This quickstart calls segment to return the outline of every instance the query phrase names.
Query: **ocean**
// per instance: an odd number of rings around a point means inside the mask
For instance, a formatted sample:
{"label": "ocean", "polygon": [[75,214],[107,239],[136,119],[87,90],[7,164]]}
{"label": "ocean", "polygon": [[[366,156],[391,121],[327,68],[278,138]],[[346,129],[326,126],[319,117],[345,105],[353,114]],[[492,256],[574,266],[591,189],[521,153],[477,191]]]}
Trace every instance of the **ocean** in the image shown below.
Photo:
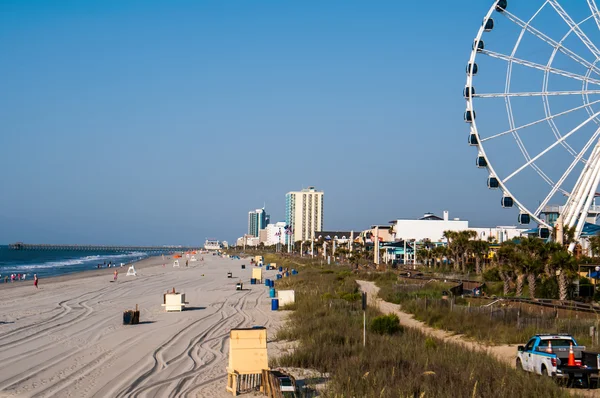
{"label": "ocean", "polygon": [[122,263],[127,264],[140,260],[149,256],[149,254],[144,252],[114,252],[106,251],[98,252],[76,251],[16,250],[11,250],[6,246],[0,245],[0,275],[3,282],[5,276],[9,276],[14,273],[27,274],[26,280],[33,280],[33,275],[37,274],[38,278],[63,275],[89,270],[97,269],[97,265],[101,263],[103,268],[110,262],[117,265]]}

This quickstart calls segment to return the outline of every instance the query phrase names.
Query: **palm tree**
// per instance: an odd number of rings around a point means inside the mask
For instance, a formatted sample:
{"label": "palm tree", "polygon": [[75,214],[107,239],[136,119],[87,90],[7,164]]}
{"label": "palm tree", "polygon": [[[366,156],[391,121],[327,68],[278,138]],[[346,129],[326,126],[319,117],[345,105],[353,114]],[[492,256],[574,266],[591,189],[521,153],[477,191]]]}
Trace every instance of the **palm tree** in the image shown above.
{"label": "palm tree", "polygon": [[424,247],[423,248],[419,248],[416,252],[418,259],[421,259],[421,263],[424,265],[429,266],[429,261],[431,253],[429,252],[431,251]]}
{"label": "palm tree", "polygon": [[537,279],[538,276],[544,269],[547,262],[549,252],[548,248],[542,240],[536,237],[529,237],[525,238],[522,238],[516,248],[517,251],[521,253],[521,260],[522,262],[520,266],[528,281],[530,298],[535,298],[535,294]]}
{"label": "palm tree", "polygon": [[560,250],[555,250],[551,255],[549,261],[550,269],[554,270],[557,275],[559,290],[559,300],[567,300],[569,282],[577,275],[577,271],[578,263],[574,256],[564,248]]}
{"label": "palm tree", "polygon": [[590,248],[591,254],[590,252],[590,257],[595,258],[599,256],[600,254],[600,234],[598,234],[588,238],[588,240],[590,244]]}
{"label": "palm tree", "polygon": [[477,235],[476,231],[468,230],[462,231],[445,231],[443,235],[448,241],[448,246],[454,258],[454,268],[456,269],[460,268],[465,273],[465,257],[467,256],[469,248],[469,240],[476,237]]}
{"label": "palm tree", "polygon": [[437,246],[433,248],[432,247],[431,251],[433,262],[434,267],[438,268],[437,267],[442,265],[444,257],[448,258],[450,254],[450,250],[445,246]]}
{"label": "palm tree", "polygon": [[479,240],[473,240],[469,242],[470,251],[475,257],[475,268],[476,274],[480,274],[482,272],[481,265],[482,259],[485,265],[485,258],[487,257],[489,250],[489,243],[485,241]]}
{"label": "palm tree", "polygon": [[[519,259],[515,248],[516,244],[512,241],[509,241],[502,244],[497,253],[498,268],[499,275],[503,283],[503,291],[505,296],[510,293],[510,283],[514,278],[516,274],[516,265]],[[521,297],[523,284],[522,279],[519,284],[519,278],[517,278],[517,289],[516,295]]]}
{"label": "palm tree", "polygon": [[454,231],[447,230],[443,232],[443,236],[447,241],[448,244],[447,247],[449,253],[453,258],[454,265],[455,271],[459,265],[459,250],[457,242],[458,234]]}

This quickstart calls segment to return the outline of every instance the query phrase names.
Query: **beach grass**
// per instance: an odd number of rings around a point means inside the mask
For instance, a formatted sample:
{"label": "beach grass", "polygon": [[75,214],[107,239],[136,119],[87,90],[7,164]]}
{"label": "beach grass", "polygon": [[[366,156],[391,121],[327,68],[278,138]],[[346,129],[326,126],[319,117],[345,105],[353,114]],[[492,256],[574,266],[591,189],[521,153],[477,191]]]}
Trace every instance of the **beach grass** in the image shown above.
{"label": "beach grass", "polygon": [[501,307],[491,307],[485,310],[483,308],[477,309],[483,301],[472,301],[459,297],[454,298],[452,305],[447,301],[442,300],[443,292],[448,290],[451,285],[438,282],[429,283],[415,290],[403,289],[405,280],[399,281],[397,275],[391,272],[385,273],[364,275],[364,278],[375,282],[380,289],[379,297],[386,301],[401,305],[402,310],[412,314],[417,319],[432,327],[458,333],[486,344],[523,344],[533,335],[539,333],[565,333],[572,334],[580,345],[584,345],[589,349],[596,350],[600,347],[593,345],[589,333],[590,326],[596,325],[596,319],[577,318],[573,315],[568,318],[553,318],[549,309],[546,316],[530,313],[524,307],[517,316],[515,307],[512,312],[502,311]]}
{"label": "beach grass", "polygon": [[[460,346],[445,343],[413,329],[401,328],[393,333],[381,333],[370,326],[372,321],[383,314],[370,306],[366,313],[368,322],[365,347],[363,347],[363,313],[355,274],[339,267],[322,266],[305,262],[298,275],[277,281],[277,289],[294,289],[296,293],[295,311],[291,313],[287,325],[278,332],[277,339],[297,341],[297,348],[277,359],[275,365],[317,369],[329,378],[324,397],[403,397],[565,397],[569,395],[550,380],[519,372],[483,353],[471,351]],[[284,259],[272,260],[284,264]]]}

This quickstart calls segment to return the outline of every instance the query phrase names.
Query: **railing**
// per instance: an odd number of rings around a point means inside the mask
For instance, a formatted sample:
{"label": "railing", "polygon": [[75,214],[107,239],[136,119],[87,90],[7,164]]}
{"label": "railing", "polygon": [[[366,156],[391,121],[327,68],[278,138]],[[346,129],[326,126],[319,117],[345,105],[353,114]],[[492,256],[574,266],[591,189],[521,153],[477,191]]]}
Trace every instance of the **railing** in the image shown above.
{"label": "railing", "polygon": [[71,245],[67,244],[63,245],[41,244],[28,244],[19,242],[8,245],[8,248],[12,250],[31,250],[54,251],[58,250],[69,251],[91,251],[98,252],[105,251],[128,252],[134,251],[149,252],[172,252],[196,250],[202,249],[198,247],[170,246],[129,246],[107,245]]}

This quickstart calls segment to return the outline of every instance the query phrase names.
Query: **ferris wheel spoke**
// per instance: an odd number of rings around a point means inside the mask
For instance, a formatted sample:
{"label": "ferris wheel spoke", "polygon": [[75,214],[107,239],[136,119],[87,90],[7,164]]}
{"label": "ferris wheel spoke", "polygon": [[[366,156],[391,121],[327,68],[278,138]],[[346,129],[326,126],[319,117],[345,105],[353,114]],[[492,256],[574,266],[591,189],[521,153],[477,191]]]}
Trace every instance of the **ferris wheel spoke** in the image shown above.
{"label": "ferris wheel spoke", "polygon": [[562,7],[556,0],[548,0],[549,3],[570,28],[594,56],[596,59],[600,58],[600,51],[581,29],[579,26]]}
{"label": "ferris wheel spoke", "polygon": [[590,78],[585,76],[555,68],[544,65],[530,61],[487,50],[481,50],[480,53],[487,55],[494,58],[505,60],[505,61],[518,64],[543,71],[586,82],[596,84],[600,84],[600,80]]}
{"label": "ferris wheel spoke", "polygon": [[596,117],[600,115],[600,112],[596,112],[596,113],[574,128],[537,155],[528,161],[503,180],[502,182],[505,183],[524,169],[529,166],[552,149],[579,130]]}
{"label": "ferris wheel spoke", "polygon": [[519,18],[513,14],[505,10],[502,14],[509,20],[519,26],[554,48],[561,52],[573,60],[589,69],[593,70],[596,74],[600,74],[600,68],[588,61],[584,58],[560,43],[554,40],[545,34]]}
{"label": "ferris wheel spoke", "polygon": [[600,129],[599,127],[577,155],[549,193],[546,197],[540,204],[535,213],[537,216],[541,212],[558,190],[561,190],[561,186],[571,173],[579,162],[583,159],[583,155],[587,152],[593,143],[597,140],[600,135]]}
{"label": "ferris wheel spoke", "polygon": [[514,128],[505,131],[486,138],[480,138],[480,142],[484,142],[524,129],[535,125],[570,113],[584,108],[587,106],[593,105],[600,102],[600,100],[596,100],[591,102],[588,104],[581,105],[577,107],[552,115],[542,119],[537,120],[533,122]]}
{"label": "ferris wheel spoke", "polygon": [[588,4],[589,7],[595,20],[596,24],[600,31],[600,12],[595,2],[595,0],[587,0]]}
{"label": "ferris wheel spoke", "polygon": [[520,92],[498,93],[489,93],[473,94],[472,97],[484,98],[507,97],[522,97],[545,96],[550,96],[573,95],[579,95],[600,94],[600,90],[579,90],[577,91],[561,91],[539,92]]}

